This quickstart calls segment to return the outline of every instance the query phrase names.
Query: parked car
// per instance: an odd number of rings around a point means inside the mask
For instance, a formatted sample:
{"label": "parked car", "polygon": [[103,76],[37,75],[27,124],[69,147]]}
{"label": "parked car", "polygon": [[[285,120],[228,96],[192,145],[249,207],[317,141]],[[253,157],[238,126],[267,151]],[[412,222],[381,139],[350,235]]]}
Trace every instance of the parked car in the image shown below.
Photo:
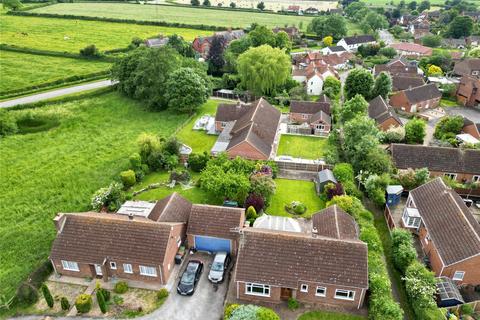
{"label": "parked car", "polygon": [[219,283],[223,281],[225,277],[225,271],[226,271],[231,260],[230,256],[227,252],[221,251],[223,252],[217,252],[215,256],[208,275],[208,279],[213,283]]}
{"label": "parked car", "polygon": [[199,280],[203,269],[203,262],[196,260],[190,260],[187,265],[181,277],[177,286],[177,292],[182,295],[192,295]]}

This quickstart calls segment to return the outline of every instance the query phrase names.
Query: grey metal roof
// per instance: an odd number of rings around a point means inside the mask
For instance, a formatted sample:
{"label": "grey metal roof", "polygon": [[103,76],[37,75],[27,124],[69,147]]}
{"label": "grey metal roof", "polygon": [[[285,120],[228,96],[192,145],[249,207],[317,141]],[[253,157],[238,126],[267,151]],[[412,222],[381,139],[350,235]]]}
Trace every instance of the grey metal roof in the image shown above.
{"label": "grey metal roof", "polygon": [[318,179],[320,183],[330,181],[336,183],[337,183],[337,181],[334,176],[332,171],[329,169],[324,169],[318,173]]}

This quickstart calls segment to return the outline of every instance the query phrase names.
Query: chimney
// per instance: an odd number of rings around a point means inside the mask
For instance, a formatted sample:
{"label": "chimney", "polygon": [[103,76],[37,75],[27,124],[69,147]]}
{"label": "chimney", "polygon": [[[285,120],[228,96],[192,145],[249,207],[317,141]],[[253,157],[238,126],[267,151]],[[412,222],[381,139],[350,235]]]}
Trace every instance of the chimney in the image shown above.
{"label": "chimney", "polygon": [[128,218],[130,219],[128,220],[133,220],[134,218],[134,214],[133,213],[129,213]]}
{"label": "chimney", "polygon": [[62,213],[58,214],[57,214],[53,220],[54,220],[55,228],[56,226],[57,233],[61,233],[66,220],[66,215]]}

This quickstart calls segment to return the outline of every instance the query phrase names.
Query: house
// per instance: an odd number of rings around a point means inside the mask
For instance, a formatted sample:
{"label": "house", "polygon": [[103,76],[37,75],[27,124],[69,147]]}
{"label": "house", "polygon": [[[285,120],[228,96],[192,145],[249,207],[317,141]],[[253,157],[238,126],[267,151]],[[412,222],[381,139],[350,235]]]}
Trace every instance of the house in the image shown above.
{"label": "house", "polygon": [[312,226],[309,232],[293,232],[255,228],[243,229],[234,278],[234,282],[237,299],[245,301],[273,303],[278,303],[293,298],[302,303],[312,304],[326,308],[341,308],[345,310],[355,310],[362,307],[368,287],[367,245],[358,239],[358,227],[352,217],[336,206],[332,206],[315,214],[312,219]]}
{"label": "house", "polygon": [[480,150],[439,147],[417,145],[391,144],[390,151],[395,166],[400,170],[428,168],[431,177],[448,177],[460,183],[473,182],[480,181]]}
{"label": "house", "polygon": [[319,10],[317,8],[313,7],[308,7],[310,8],[305,9],[304,13],[306,14],[315,15],[319,13]]}
{"label": "house", "polygon": [[296,5],[289,5],[287,8],[287,12],[296,13],[300,13],[301,11],[301,10],[300,6]]}
{"label": "house", "polygon": [[408,43],[402,42],[404,43],[395,43],[390,45],[390,47],[394,48],[398,53],[407,57],[415,58],[416,57],[431,56],[433,52],[433,49],[428,47],[413,43]]}
{"label": "house", "polygon": [[473,35],[468,37],[467,38],[467,44],[470,46],[475,47],[479,45],[480,43],[480,36],[477,36]]}
{"label": "house", "polygon": [[[279,128],[281,113],[279,110],[269,104],[263,97],[251,103],[243,106],[235,105],[228,105],[218,109],[215,117],[216,127],[220,122],[220,134],[211,151],[213,155],[223,152],[227,153],[229,157],[234,158],[238,156],[252,160],[265,160],[274,158],[278,146],[279,136]],[[234,112],[230,108],[237,108]]]}
{"label": "house", "polygon": [[390,105],[395,108],[409,113],[413,113],[428,109],[436,108],[439,104],[442,95],[435,84],[426,84],[421,86],[400,91],[394,94],[390,98]]}
{"label": "house", "polygon": [[315,183],[317,194],[321,194],[324,190],[324,188],[327,184],[331,183],[336,184],[337,182],[332,171],[329,169],[324,169],[319,172],[316,176],[314,181]]}
{"label": "house", "polygon": [[477,78],[480,78],[480,58],[475,58],[477,59],[467,59],[460,61],[456,62],[454,68],[453,72],[455,75],[462,76],[466,75],[469,76],[473,76]]}
{"label": "house", "polygon": [[464,124],[462,130],[463,133],[468,134],[477,139],[480,139],[480,123],[475,123],[469,119],[464,117]]}
{"label": "house", "polygon": [[480,226],[460,196],[453,190],[446,186],[442,178],[437,178],[417,188],[410,192],[402,218],[403,227],[412,230],[418,234],[423,251],[428,258],[432,269],[437,277],[443,276],[451,279],[458,284],[471,284],[476,285],[480,284],[480,230]]}
{"label": "house", "polygon": [[374,77],[378,76],[382,72],[388,72],[392,76],[403,76],[416,77],[423,78],[423,71],[415,64],[417,63],[407,61],[405,57],[401,56],[403,57],[396,58],[385,64],[379,64],[374,66],[373,71]]}
{"label": "house", "polygon": [[445,38],[443,39],[442,40],[442,45],[445,47],[461,49],[465,49],[467,45],[467,40],[464,38],[457,39],[453,38]]}
{"label": "house", "polygon": [[334,54],[339,55],[342,53],[347,52],[347,50],[345,48],[345,47],[337,45],[338,46],[332,46],[321,49],[322,54],[325,55]]}
{"label": "house", "polygon": [[158,38],[154,38],[148,39],[145,40],[145,44],[147,47],[154,48],[158,48],[164,46],[168,43],[169,39],[168,37],[159,36]]}
{"label": "house", "polygon": [[240,30],[230,30],[218,32],[215,32],[213,36],[204,37],[202,36],[195,38],[192,43],[192,47],[202,58],[206,59],[208,56],[212,41],[213,41],[214,37],[223,37],[223,43],[226,48],[231,41],[242,38],[245,34],[244,30],[238,29]]}
{"label": "house", "polygon": [[399,75],[394,75],[390,78],[392,78],[392,92],[395,92],[409,89],[417,87],[422,86],[425,84],[423,77],[413,76],[405,75],[407,76]]}
{"label": "house", "polygon": [[376,39],[371,35],[361,35],[357,36],[345,37],[338,41],[337,46],[342,46],[348,51],[357,51],[358,47],[362,46],[360,45],[374,44],[376,43]]}
{"label": "house", "polygon": [[83,278],[101,278],[105,281],[115,278],[148,282],[160,285],[166,284],[171,275],[175,262],[175,256],[187,237],[189,248],[210,252],[225,251],[236,253],[238,233],[232,231],[244,227],[244,209],[202,205],[194,205],[175,192],[170,195],[154,203],[139,201],[128,201],[115,213],[99,213],[95,212],[75,213],[61,213],[54,218],[57,234],[49,257],[57,274]]}
{"label": "house", "polygon": [[323,101],[319,101],[315,102],[311,101],[296,101],[294,100],[290,102],[289,123],[287,127],[288,133],[321,135],[322,136],[328,135],[331,129],[331,102],[324,94],[322,97]]}
{"label": "house", "polygon": [[326,78],[330,76],[332,77],[339,78],[338,72],[332,67],[328,65],[314,64],[314,66],[307,68],[306,72],[306,90],[308,95],[320,95],[322,92],[324,82]]}
{"label": "house", "polygon": [[275,33],[277,33],[281,31],[286,32],[290,39],[300,38],[300,33],[299,29],[294,26],[290,26],[292,27],[276,27],[271,30]]}
{"label": "house", "polygon": [[458,103],[468,107],[480,106],[480,79],[476,77],[464,75],[461,79],[457,87],[456,96]]}
{"label": "house", "polygon": [[378,96],[370,101],[368,109],[368,114],[370,118],[375,120],[379,128],[383,131],[387,131],[389,128],[403,126],[402,122],[392,107],[384,100],[382,96]]}

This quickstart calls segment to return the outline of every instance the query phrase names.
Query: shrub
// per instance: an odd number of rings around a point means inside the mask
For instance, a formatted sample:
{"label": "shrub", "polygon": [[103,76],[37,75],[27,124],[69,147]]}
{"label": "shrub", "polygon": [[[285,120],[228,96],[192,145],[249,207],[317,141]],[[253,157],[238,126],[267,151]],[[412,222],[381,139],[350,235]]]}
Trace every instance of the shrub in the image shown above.
{"label": "shrub", "polygon": [[437,307],[434,297],[436,292],[436,280],[433,273],[426,269],[425,266],[417,261],[413,261],[407,268],[403,279],[405,282],[405,287],[407,295],[417,317],[424,313],[424,310],[430,310]]}
{"label": "shrub", "polygon": [[203,170],[205,168],[210,157],[207,153],[207,152],[202,153],[204,154],[191,154],[188,159],[188,164],[192,171],[199,172]]}
{"label": "shrub", "polygon": [[67,298],[66,297],[62,297],[61,300],[61,307],[63,311],[67,311],[70,310],[70,304]]}
{"label": "shrub", "polygon": [[42,283],[41,289],[42,293],[49,308],[53,308],[54,304],[54,301],[49,289],[47,285],[43,284]]}
{"label": "shrub", "polygon": [[91,310],[92,304],[92,299],[91,295],[85,294],[81,294],[76,298],[75,302],[75,306],[78,312],[81,313],[87,313]]}
{"label": "shrub", "polygon": [[462,315],[472,315],[474,312],[474,310],[472,306],[468,304],[462,304],[460,308]]}
{"label": "shrub", "polygon": [[18,127],[15,119],[12,113],[4,109],[0,109],[0,137],[3,136],[14,134],[18,131]]}
{"label": "shrub", "polygon": [[92,208],[97,211],[100,211],[103,207],[107,207],[109,210],[113,211],[120,207],[123,202],[125,197],[122,191],[123,185],[117,182],[113,182],[106,188],[102,188],[97,191],[92,198],[91,203]]}
{"label": "shrub", "polygon": [[291,203],[286,205],[285,208],[286,211],[292,214],[299,215],[300,215],[306,212],[307,208],[305,204],[304,204],[299,201],[292,201]]}
{"label": "shrub", "polygon": [[111,295],[110,291],[109,291],[106,289],[102,288],[98,288],[97,291],[97,292],[101,292],[102,296],[103,294],[104,299],[106,302],[110,301]]}
{"label": "shrub", "polygon": [[289,298],[288,301],[288,309],[293,311],[299,308],[299,306],[300,306],[298,301],[297,300],[293,298]]}
{"label": "shrub", "polygon": [[254,207],[257,213],[262,211],[265,206],[265,203],[263,197],[259,195],[252,193],[248,195],[245,201],[245,207],[249,208],[250,207]]}
{"label": "shrub", "polygon": [[253,319],[257,319],[257,313],[260,309],[260,307],[255,305],[240,305],[239,307],[234,309],[229,318],[229,320],[242,320]]}
{"label": "shrub", "polygon": [[341,183],[329,183],[325,186],[324,191],[324,192],[328,200],[330,200],[335,196],[343,195],[344,193],[343,187]]}
{"label": "shrub", "polygon": [[384,133],[384,137],[383,141],[386,143],[393,143],[402,142],[405,138],[405,130],[404,128],[399,126],[400,127],[391,127]]}
{"label": "shrub", "polygon": [[142,159],[139,153],[134,153],[129,157],[130,167],[131,169],[136,172],[137,171],[142,170]]}
{"label": "shrub", "polygon": [[272,309],[264,307],[260,307],[256,314],[256,319],[259,320],[280,320],[280,318]]}
{"label": "shrub", "polygon": [[254,207],[253,206],[249,206],[247,209],[246,214],[246,219],[248,220],[252,219],[256,219],[258,216],[256,211]]}
{"label": "shrub", "polygon": [[405,138],[407,143],[410,144],[416,144],[414,143],[422,144],[425,136],[426,134],[426,126],[425,121],[415,118],[410,120],[409,120],[405,126]]}
{"label": "shrub", "polygon": [[117,295],[116,295],[114,296],[113,297],[113,301],[115,304],[116,305],[122,305],[124,301],[122,297]]}
{"label": "shrub", "polygon": [[36,288],[34,287],[30,284],[26,282],[23,282],[17,290],[16,295],[17,300],[22,304],[30,305],[38,301],[38,294]]}
{"label": "shrub", "polygon": [[127,171],[122,171],[120,174],[121,181],[125,188],[128,188],[136,184],[136,175],[134,171],[132,170],[125,170]]}
{"label": "shrub", "polygon": [[115,293],[122,294],[128,291],[128,284],[124,281],[120,281],[115,284],[114,291]]}
{"label": "shrub", "polygon": [[338,181],[343,183],[349,181],[354,181],[354,171],[352,165],[348,163],[339,163],[338,165],[337,163],[333,169],[333,173],[336,178]]}
{"label": "shrub", "polygon": [[189,181],[191,177],[189,172],[186,170],[184,170],[178,171],[175,170],[171,172],[170,177],[170,181],[172,181],[174,180],[178,182],[185,182],[185,183]]}
{"label": "shrub", "polygon": [[160,289],[157,293],[157,300],[161,300],[167,298],[169,295],[169,293],[167,289],[165,288]]}
{"label": "shrub", "polygon": [[97,49],[95,45],[91,44],[93,45],[89,45],[82,49],[80,49],[80,55],[88,57],[93,57],[100,56],[99,50]]}
{"label": "shrub", "polygon": [[249,192],[262,196],[265,202],[265,205],[268,206],[270,198],[274,194],[276,189],[276,185],[274,181],[271,176],[262,174],[251,175],[250,179],[251,187]]}
{"label": "shrub", "polygon": [[238,304],[230,304],[226,306],[224,312],[224,319],[227,320],[229,319],[234,310],[240,307],[240,305]]}
{"label": "shrub", "polygon": [[103,295],[102,291],[98,290],[96,293],[96,294],[98,305],[102,313],[106,313],[107,311],[107,307],[104,295]]}
{"label": "shrub", "polygon": [[434,134],[435,138],[439,139],[446,140],[450,138],[455,138],[455,135],[460,133],[463,127],[464,121],[462,116],[446,116],[441,119],[436,125]]}

